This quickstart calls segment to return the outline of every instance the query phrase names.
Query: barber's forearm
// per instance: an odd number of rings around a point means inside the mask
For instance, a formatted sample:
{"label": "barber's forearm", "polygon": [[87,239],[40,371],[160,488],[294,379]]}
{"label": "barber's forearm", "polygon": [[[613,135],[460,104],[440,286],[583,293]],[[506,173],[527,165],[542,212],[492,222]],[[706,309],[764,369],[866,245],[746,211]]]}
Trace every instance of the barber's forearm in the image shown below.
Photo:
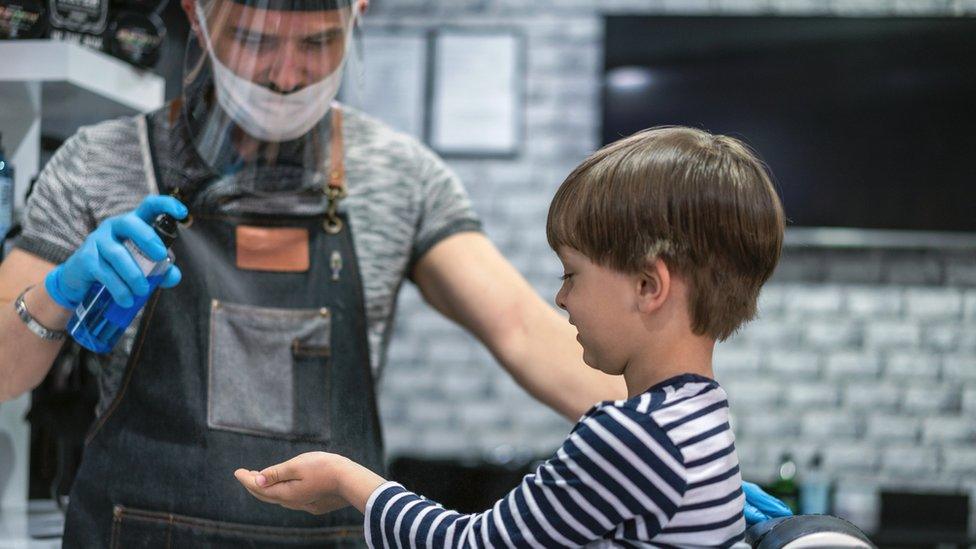
{"label": "barber's forearm", "polygon": [[511,330],[499,359],[514,378],[535,397],[571,421],[575,421],[593,405],[600,401],[626,398],[626,388],[623,378],[619,376],[610,376],[588,366],[582,361],[582,349],[575,338],[577,332],[564,318],[539,299],[539,303],[527,305],[532,311],[524,313],[525,322]]}
{"label": "barber's forearm", "polygon": [[[64,341],[54,341],[42,339],[28,329],[16,313],[13,301],[2,301],[0,305],[0,402],[12,399],[40,384],[49,370],[62,346]],[[61,307],[50,298],[42,284],[34,287],[25,294],[25,303],[32,316],[45,327],[54,330],[63,330],[72,313]]]}

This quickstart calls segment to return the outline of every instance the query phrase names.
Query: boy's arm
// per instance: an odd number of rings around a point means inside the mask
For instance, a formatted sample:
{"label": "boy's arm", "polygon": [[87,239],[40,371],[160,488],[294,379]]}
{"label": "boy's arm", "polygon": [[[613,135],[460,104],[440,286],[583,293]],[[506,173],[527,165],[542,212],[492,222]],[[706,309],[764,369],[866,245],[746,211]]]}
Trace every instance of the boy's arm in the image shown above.
{"label": "boy's arm", "polygon": [[464,327],[482,342],[516,381],[536,398],[574,422],[594,404],[601,401],[626,398],[626,390],[622,377],[607,375],[586,365],[582,360],[582,350],[576,339],[576,331],[567,320],[546,303],[482,233],[465,232],[453,235],[438,243],[419,260],[412,276],[427,302],[444,315]]}
{"label": "boy's arm", "polygon": [[[628,520],[645,521],[647,536],[654,536],[674,516],[686,489],[684,466],[655,442],[646,425],[639,425],[612,407],[609,412],[598,411],[578,425],[554,456],[524,478],[521,484],[484,513],[466,515],[444,509],[395,483],[385,483],[378,486],[367,499],[364,509],[367,542],[373,547],[397,546],[470,547],[499,546],[579,546],[602,538]],[[351,483],[362,483],[355,493],[355,506],[361,503],[368,484],[364,478]]]}
{"label": "boy's arm", "polygon": [[259,472],[240,469],[234,475],[255,497],[266,502],[319,514],[329,512],[351,504],[364,512],[366,540],[373,547],[418,545],[435,547],[528,546],[580,546],[604,537],[632,519],[645,540],[654,537],[673,520],[688,488],[686,470],[667,434],[647,416],[608,406],[586,415],[555,454],[487,512],[466,515],[447,510],[383,478],[341,456],[319,452],[307,453]]}
{"label": "boy's arm", "polygon": [[390,483],[385,479],[362,465],[347,459],[342,465],[343,471],[340,475],[339,491],[342,498],[352,506],[361,512],[365,512],[370,497],[382,486]]}

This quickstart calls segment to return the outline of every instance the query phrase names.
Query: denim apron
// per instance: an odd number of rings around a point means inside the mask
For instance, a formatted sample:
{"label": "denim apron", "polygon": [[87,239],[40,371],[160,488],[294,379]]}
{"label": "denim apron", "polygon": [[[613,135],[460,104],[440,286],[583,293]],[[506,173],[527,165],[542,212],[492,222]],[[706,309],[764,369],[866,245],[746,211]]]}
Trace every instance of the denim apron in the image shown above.
{"label": "denim apron", "polygon": [[[342,454],[378,472],[383,468],[381,438],[369,356],[363,291],[348,217],[335,207],[345,191],[341,134],[341,110],[332,110],[330,207],[326,213],[310,215],[225,215],[214,209],[191,208],[192,224],[183,228],[172,249],[184,276],[178,287],[158,292],[146,305],[121,386],[112,404],[93,426],[70,495],[64,538],[64,547],[229,547],[363,547],[362,515],[352,508],[317,516],[264,503],[251,496],[232,475],[236,468],[260,469],[304,452],[320,450]],[[308,268],[301,272],[272,272],[237,268],[235,240],[241,226],[259,230],[281,228],[308,232]],[[178,124],[164,124],[164,111],[147,115],[145,132],[160,193],[187,188],[174,174],[185,172],[175,148],[188,144]],[[242,293],[237,286],[253,289]]]}

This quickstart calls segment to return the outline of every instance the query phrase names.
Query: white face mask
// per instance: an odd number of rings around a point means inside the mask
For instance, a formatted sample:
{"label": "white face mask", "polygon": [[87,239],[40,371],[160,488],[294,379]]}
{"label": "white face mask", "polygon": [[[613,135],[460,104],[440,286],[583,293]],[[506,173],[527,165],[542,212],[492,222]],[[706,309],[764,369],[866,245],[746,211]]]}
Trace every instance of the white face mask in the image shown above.
{"label": "white face mask", "polygon": [[[341,83],[345,57],[335,71],[322,80],[293,93],[281,94],[241,77],[220,61],[216,55],[208,33],[202,7],[197,3],[196,10],[213,68],[218,102],[227,115],[248,134],[259,140],[273,142],[288,141],[304,135],[324,117],[338,92]],[[350,22],[346,38],[346,51],[348,52],[353,22]]]}

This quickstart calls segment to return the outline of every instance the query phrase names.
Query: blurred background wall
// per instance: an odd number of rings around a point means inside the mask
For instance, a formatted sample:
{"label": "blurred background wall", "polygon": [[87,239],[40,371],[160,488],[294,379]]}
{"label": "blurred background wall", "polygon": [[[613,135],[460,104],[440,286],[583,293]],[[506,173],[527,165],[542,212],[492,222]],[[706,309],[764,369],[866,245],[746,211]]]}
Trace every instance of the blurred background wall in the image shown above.
{"label": "blurred background wall", "polygon": [[[870,530],[877,520],[879,489],[962,490],[976,497],[976,258],[973,253],[948,249],[905,250],[789,247],[772,281],[762,294],[760,318],[715,351],[716,375],[730,394],[739,454],[745,478],[762,482],[773,479],[782,455],[790,451],[802,476],[814,454],[821,454],[825,469],[836,483],[835,512]],[[490,238],[548,301],[554,296],[562,269],[545,241],[544,224],[550,198],[569,170],[600,145],[600,92],[604,14],[711,15],[973,16],[975,0],[374,0],[365,23],[367,36],[373,30],[503,26],[524,32],[526,65],[524,141],[519,157],[509,159],[448,160],[464,181]],[[474,339],[426,307],[412,285],[405,285],[399,304],[397,329],[382,382],[381,404],[389,456],[506,460],[548,455],[565,437],[571,424],[526,396]]]}

